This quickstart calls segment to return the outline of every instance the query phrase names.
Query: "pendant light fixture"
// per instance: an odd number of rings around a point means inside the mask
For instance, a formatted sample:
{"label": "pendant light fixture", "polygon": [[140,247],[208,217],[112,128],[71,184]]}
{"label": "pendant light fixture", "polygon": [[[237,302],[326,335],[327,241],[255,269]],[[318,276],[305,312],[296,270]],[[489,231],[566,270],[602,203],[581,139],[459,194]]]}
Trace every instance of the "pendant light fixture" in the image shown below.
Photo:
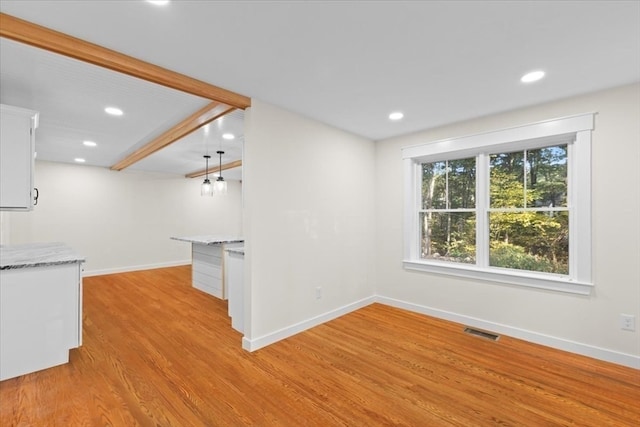
{"label": "pendant light fixture", "polygon": [[222,175],[222,163],[221,158],[225,151],[217,151],[220,160],[219,163],[219,175],[216,180],[213,187],[213,193],[217,195],[227,195],[227,183],[224,179]]}
{"label": "pendant light fixture", "polygon": [[206,162],[206,176],[201,186],[201,196],[213,196],[213,186],[210,181],[208,177],[208,162],[211,156],[209,155],[204,155],[203,157],[205,158]]}

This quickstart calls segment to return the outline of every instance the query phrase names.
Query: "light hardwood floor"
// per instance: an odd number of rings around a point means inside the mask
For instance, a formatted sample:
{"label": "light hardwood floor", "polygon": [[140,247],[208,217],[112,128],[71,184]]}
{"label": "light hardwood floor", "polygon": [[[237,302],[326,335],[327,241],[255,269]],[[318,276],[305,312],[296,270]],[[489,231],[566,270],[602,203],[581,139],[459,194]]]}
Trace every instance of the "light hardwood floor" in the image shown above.
{"label": "light hardwood floor", "polygon": [[191,288],[189,267],[171,268],[87,278],[84,282],[84,346],[71,352],[70,363],[0,383],[0,426],[370,426],[635,426],[640,425],[640,371],[502,337],[497,343],[464,334],[460,325],[376,304],[367,307],[253,353],[241,350],[241,335],[231,329],[226,303]]}

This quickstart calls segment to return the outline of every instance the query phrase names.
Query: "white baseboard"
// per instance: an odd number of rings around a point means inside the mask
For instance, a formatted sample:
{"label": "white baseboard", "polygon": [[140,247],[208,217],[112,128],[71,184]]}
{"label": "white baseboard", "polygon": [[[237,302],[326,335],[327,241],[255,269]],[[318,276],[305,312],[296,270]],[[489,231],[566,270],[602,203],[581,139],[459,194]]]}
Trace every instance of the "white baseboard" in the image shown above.
{"label": "white baseboard", "polygon": [[306,330],[324,323],[369,305],[375,302],[375,296],[371,296],[311,318],[254,339],[249,339],[245,337],[242,340],[242,348],[251,352],[289,337]]}
{"label": "white baseboard", "polygon": [[640,356],[618,352],[539,333],[502,324],[486,321],[472,317],[442,310],[381,296],[375,296],[375,302],[411,311],[493,332],[503,334],[530,342],[581,355],[634,368],[640,370]]}
{"label": "white baseboard", "polygon": [[96,270],[88,270],[83,272],[83,277],[87,277],[111,274],[119,273],[123,273],[137,271],[154,269],[161,268],[181,266],[191,264],[191,259],[186,260],[169,262],[163,263],[159,263],[143,265],[139,265]]}

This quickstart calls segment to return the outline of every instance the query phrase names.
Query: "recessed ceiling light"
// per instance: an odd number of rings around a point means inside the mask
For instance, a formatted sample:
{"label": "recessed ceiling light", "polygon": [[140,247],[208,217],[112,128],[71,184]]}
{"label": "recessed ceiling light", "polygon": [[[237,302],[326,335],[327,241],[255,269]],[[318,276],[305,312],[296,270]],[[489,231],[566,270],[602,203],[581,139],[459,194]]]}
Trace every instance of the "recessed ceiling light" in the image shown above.
{"label": "recessed ceiling light", "polygon": [[83,158],[75,158],[74,161],[78,163],[84,163],[86,160]]}
{"label": "recessed ceiling light", "polygon": [[223,139],[227,140],[231,140],[235,139],[235,135],[234,135],[230,133],[226,133],[222,135]]}
{"label": "recessed ceiling light", "polygon": [[121,109],[114,107],[106,107],[104,111],[109,114],[112,115],[117,116],[121,116],[123,115],[123,111]]}
{"label": "recessed ceiling light", "polygon": [[404,116],[405,115],[401,112],[391,112],[393,113],[389,114],[389,119],[395,121],[401,120]]}
{"label": "recessed ceiling light", "polygon": [[97,145],[97,143],[92,141],[86,140],[84,142],[83,140],[83,145],[87,146],[88,147],[96,147]]}
{"label": "recessed ceiling light", "polygon": [[161,6],[166,5],[169,3],[169,0],[147,0],[148,2],[152,4]]}
{"label": "recessed ceiling light", "polygon": [[530,72],[521,77],[521,82],[526,83],[531,83],[537,81],[541,79],[545,76],[545,72],[540,70]]}

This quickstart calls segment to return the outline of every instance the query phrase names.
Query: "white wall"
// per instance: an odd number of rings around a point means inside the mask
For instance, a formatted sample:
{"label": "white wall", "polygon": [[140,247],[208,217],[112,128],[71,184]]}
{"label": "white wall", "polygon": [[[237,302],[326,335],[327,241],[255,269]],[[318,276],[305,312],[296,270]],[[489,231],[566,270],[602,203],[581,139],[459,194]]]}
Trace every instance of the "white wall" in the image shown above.
{"label": "white wall", "polygon": [[[547,104],[469,121],[379,142],[376,148],[376,290],[385,302],[512,335],[640,368],[640,85],[636,84]],[[447,138],[484,132],[587,112],[597,112],[593,141],[593,272],[595,291],[588,297],[481,282],[403,270],[401,262],[403,254],[403,167],[400,151],[402,147]],[[636,332],[622,331],[619,326],[619,313],[636,315]]]}
{"label": "white wall", "polygon": [[[372,142],[253,99],[251,109],[245,113],[244,180],[245,202],[245,291],[246,299],[245,347],[256,348],[349,310],[374,294],[373,246],[374,242],[374,192],[375,146]],[[322,299],[316,299],[316,287],[322,287]]]}
{"label": "white wall", "polygon": [[85,275],[96,274],[190,263],[190,244],[168,239],[172,236],[203,234],[242,235],[241,183],[237,181],[228,181],[229,194],[221,198],[200,197],[200,179],[188,179],[178,175],[129,171],[116,172],[105,168],[68,164],[36,161],[35,186],[39,188],[40,196],[38,204],[32,212],[2,212],[3,244],[12,244],[61,241],[67,244],[86,257]]}

